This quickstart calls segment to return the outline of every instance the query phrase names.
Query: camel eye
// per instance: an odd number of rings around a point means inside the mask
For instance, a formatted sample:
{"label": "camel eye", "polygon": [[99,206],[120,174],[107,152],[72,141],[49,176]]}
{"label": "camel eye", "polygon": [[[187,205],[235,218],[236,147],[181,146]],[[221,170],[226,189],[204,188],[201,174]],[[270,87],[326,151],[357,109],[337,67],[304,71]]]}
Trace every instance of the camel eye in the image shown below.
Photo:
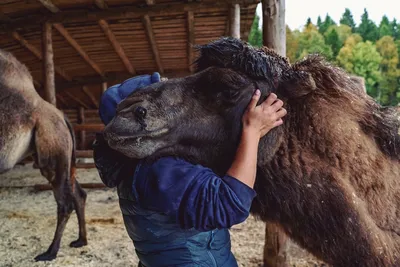
{"label": "camel eye", "polygon": [[146,117],[147,111],[146,109],[140,106],[136,108],[134,112],[135,116],[139,119],[144,119]]}

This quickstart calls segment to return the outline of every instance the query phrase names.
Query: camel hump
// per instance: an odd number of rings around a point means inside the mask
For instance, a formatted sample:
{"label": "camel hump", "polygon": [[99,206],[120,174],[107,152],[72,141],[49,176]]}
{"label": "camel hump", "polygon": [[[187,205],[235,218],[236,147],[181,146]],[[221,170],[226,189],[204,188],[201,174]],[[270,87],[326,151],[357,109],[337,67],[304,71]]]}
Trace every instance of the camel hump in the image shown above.
{"label": "camel hump", "polygon": [[25,65],[18,61],[14,55],[9,52],[0,49],[0,92],[6,88],[17,91],[22,92],[28,93],[37,94],[34,86],[32,77],[29,71]]}

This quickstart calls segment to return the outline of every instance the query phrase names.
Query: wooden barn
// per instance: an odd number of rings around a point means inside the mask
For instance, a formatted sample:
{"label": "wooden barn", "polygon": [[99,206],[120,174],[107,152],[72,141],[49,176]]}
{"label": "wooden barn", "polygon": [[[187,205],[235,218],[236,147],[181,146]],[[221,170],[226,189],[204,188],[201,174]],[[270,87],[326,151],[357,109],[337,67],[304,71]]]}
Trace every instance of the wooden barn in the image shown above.
{"label": "wooden barn", "polygon": [[172,77],[187,75],[191,72],[191,64],[195,56],[191,45],[206,43],[221,36],[232,35],[247,40],[259,0],[223,1],[206,0],[198,1],[155,0],[79,0],[75,1],[65,0],[5,0],[0,2],[0,48],[13,53],[32,73],[35,87],[41,96],[61,109],[67,114],[73,124],[84,124],[76,125],[78,150],[88,150],[93,139],[90,132],[100,128],[97,110],[102,92],[108,87],[135,75],[151,73],[157,71],[163,76]]}
{"label": "wooden barn", "polygon": [[[94,138],[94,132],[103,128],[98,115],[99,100],[105,89],[132,76],[151,73],[156,71],[168,78],[189,75],[193,70],[191,64],[196,56],[191,45],[204,44],[219,37],[230,35],[247,41],[259,0],[188,0],[184,1],[172,0],[1,0],[0,5],[0,48],[12,53],[27,66],[33,76],[35,88],[43,98],[63,110],[73,124],[76,133],[78,158],[90,158],[92,154],[90,149]],[[263,0],[263,40],[265,45],[275,49],[281,54],[285,56],[285,0]],[[275,242],[285,242],[274,226],[269,226],[273,228],[267,231],[267,239],[271,243],[266,245],[265,255],[274,261],[278,253]],[[80,167],[94,167],[93,164],[84,164]]]}

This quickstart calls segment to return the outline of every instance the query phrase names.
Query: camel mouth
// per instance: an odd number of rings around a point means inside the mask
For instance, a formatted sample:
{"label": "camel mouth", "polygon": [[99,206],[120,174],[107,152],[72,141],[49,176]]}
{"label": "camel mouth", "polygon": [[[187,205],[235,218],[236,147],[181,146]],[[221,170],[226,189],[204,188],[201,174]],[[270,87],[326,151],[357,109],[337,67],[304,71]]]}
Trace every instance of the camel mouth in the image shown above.
{"label": "camel mouth", "polygon": [[134,143],[139,143],[145,139],[150,139],[159,137],[167,133],[168,133],[169,129],[164,128],[150,132],[146,132],[135,135],[122,135],[115,133],[105,133],[105,140],[112,146],[119,146]]}

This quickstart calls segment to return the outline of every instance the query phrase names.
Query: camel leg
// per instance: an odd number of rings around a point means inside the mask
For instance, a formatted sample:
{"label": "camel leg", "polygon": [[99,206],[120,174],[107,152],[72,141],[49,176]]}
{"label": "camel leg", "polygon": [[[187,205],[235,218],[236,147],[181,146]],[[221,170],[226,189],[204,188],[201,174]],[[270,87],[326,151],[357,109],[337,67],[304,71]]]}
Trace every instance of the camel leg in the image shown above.
{"label": "camel leg", "polygon": [[71,186],[68,179],[68,171],[64,171],[61,175],[56,175],[54,182],[52,183],[53,189],[54,194],[57,205],[57,225],[53,240],[51,244],[46,252],[35,257],[35,261],[49,261],[55,259],[57,255],[60,246],[61,238],[65,228],[67,222],[74,208],[73,197],[71,193]]}
{"label": "camel leg", "polygon": [[271,223],[267,222],[266,225],[265,239],[264,254],[264,267],[283,267],[287,266],[286,259],[286,246],[288,239],[286,235],[283,231],[278,225]]}
{"label": "camel leg", "polygon": [[70,243],[70,247],[81,247],[87,245],[87,237],[85,219],[85,206],[87,194],[86,193],[81,187],[77,181],[75,181],[75,189],[73,193],[74,204],[77,215],[79,227],[79,236],[77,240]]}

